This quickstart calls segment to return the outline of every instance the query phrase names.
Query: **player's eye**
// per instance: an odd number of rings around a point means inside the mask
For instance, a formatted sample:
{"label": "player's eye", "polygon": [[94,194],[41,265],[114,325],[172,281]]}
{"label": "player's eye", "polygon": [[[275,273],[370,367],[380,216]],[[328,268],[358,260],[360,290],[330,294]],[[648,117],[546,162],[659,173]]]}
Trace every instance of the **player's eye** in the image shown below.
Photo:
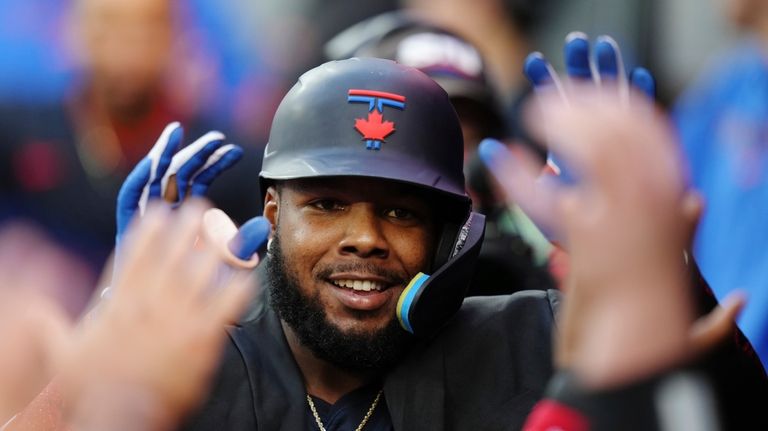
{"label": "player's eye", "polygon": [[406,209],[400,208],[393,208],[386,211],[386,216],[396,219],[401,220],[411,220],[415,218],[415,214],[411,211]]}
{"label": "player's eye", "polygon": [[343,209],[343,205],[341,202],[331,199],[320,199],[313,201],[310,205],[319,210],[324,211],[331,211]]}

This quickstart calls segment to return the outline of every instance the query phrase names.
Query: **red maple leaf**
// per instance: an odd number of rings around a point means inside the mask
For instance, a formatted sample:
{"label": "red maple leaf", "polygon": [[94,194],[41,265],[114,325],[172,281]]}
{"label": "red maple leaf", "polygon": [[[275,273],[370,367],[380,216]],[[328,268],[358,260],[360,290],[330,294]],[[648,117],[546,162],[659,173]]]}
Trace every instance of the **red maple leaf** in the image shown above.
{"label": "red maple leaf", "polygon": [[363,139],[372,140],[384,141],[384,138],[395,131],[394,123],[390,121],[382,121],[382,114],[377,111],[373,111],[368,114],[368,119],[355,119],[355,129],[363,135]]}

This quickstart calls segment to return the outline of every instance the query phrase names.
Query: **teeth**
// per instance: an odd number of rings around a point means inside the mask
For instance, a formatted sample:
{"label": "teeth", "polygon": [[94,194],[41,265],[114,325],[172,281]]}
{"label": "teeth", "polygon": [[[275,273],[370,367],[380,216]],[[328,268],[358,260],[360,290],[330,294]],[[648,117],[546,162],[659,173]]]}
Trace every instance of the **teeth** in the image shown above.
{"label": "teeth", "polygon": [[332,283],[340,287],[349,288],[358,291],[372,291],[370,290],[380,291],[384,288],[384,284],[378,282],[367,280],[334,280]]}

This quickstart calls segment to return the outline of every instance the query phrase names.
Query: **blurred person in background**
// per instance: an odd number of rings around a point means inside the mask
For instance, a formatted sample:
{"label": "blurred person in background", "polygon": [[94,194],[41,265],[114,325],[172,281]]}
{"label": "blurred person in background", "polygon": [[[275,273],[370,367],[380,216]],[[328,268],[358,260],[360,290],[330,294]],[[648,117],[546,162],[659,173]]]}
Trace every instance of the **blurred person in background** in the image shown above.
{"label": "blurred person in background", "polygon": [[[120,184],[130,168],[140,160],[166,124],[174,120],[183,120],[192,134],[211,128],[190,106],[176,106],[168,93],[168,80],[173,78],[174,69],[185,65],[172,63],[172,49],[178,38],[177,3],[171,0],[74,0],[70,3],[67,30],[79,69],[74,84],[62,102],[41,106],[12,105],[0,107],[0,196],[3,218],[21,217],[33,220],[48,230],[57,241],[83,257],[92,264],[94,278],[104,263],[114,243],[114,203]],[[261,204],[255,200],[245,200],[229,194],[233,184],[254,190],[256,186],[252,176],[233,173],[212,195],[219,205],[231,209],[233,217],[243,220],[254,215]],[[260,155],[246,150],[245,161],[238,169],[247,172],[260,166]]]}
{"label": "blurred person in background", "polygon": [[464,142],[464,168],[467,190],[473,201],[473,208],[486,216],[486,232],[469,295],[489,295],[509,293],[520,290],[553,288],[554,284],[546,269],[546,258],[550,247],[546,239],[516,205],[506,203],[477,155],[477,147],[483,138],[507,139],[507,129],[495,91],[486,77],[486,63],[478,50],[463,38],[406,10],[378,15],[356,24],[329,41],[324,48],[328,59],[340,59],[352,57],[374,57],[390,59],[405,65],[417,68],[435,80],[448,94],[460,120]]}
{"label": "blurred person in background", "polygon": [[544,160],[545,152],[543,145],[534,141],[526,130],[521,111],[524,101],[530,94],[531,89],[521,72],[526,57],[532,50],[533,39],[537,29],[546,22],[554,13],[556,0],[483,0],[479,1],[465,0],[400,0],[404,6],[426,20],[453,31],[464,38],[476,47],[486,61],[486,73],[490,84],[494,88],[504,116],[509,137],[515,139],[535,150]]}
{"label": "blurred person in background", "polygon": [[[467,40],[479,51],[485,60],[486,75],[489,83],[494,90],[505,124],[506,139],[534,152],[543,166],[546,159],[545,145],[532,137],[523,118],[523,106],[533,91],[522,72],[527,54],[532,51],[537,30],[555,14],[557,0],[534,1],[530,0],[401,0],[402,5],[423,19],[453,31]],[[550,246],[537,235],[527,235],[527,242],[534,247],[534,253],[537,264],[546,264],[557,285],[561,287],[567,271],[567,260],[559,250]],[[475,182],[480,172],[479,168],[467,181]],[[471,160],[470,166],[482,165],[476,160]],[[490,191],[485,187],[478,187],[478,190]],[[517,215],[522,220],[523,213]]]}
{"label": "blurred person in background", "polygon": [[681,97],[674,108],[674,116],[682,144],[690,165],[692,185],[703,193],[706,207],[695,238],[694,255],[718,298],[722,299],[735,289],[746,291],[748,302],[738,324],[755,347],[764,364],[768,364],[768,246],[768,159],[768,48],[768,0],[724,0],[724,5],[731,20],[746,33],[745,41],[717,59],[717,65],[706,72]]}

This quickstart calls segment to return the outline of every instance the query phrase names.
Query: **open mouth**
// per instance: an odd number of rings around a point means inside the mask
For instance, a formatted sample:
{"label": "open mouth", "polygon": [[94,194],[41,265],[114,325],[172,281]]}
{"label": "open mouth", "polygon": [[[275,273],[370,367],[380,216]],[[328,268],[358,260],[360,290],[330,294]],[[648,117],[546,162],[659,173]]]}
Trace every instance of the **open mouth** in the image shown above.
{"label": "open mouth", "polygon": [[404,287],[401,279],[394,275],[390,276],[369,271],[347,271],[341,270],[327,275],[322,279],[332,287],[330,294],[344,306],[349,309],[361,311],[371,311],[380,310],[397,300],[398,287]]}
{"label": "open mouth", "polygon": [[330,280],[332,284],[342,288],[352,289],[357,292],[372,292],[370,291],[380,292],[387,289],[390,286],[380,281],[370,280],[364,280],[341,279],[337,280]]}

